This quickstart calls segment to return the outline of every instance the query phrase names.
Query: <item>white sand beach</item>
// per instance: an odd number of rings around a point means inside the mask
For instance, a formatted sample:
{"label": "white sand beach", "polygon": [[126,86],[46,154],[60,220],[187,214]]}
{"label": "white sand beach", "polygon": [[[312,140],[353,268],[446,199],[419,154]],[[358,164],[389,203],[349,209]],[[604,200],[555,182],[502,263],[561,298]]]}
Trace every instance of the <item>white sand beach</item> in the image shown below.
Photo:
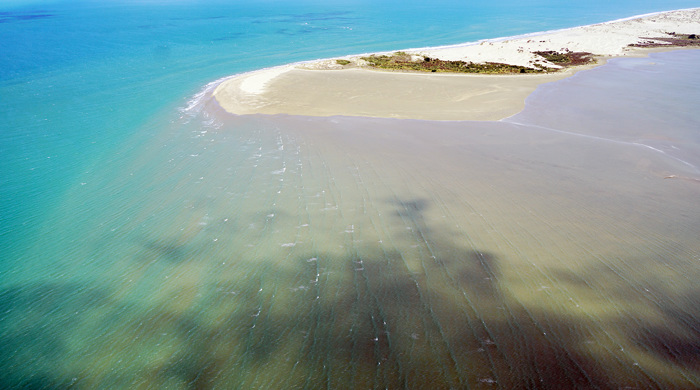
{"label": "white sand beach", "polygon": [[[439,120],[497,120],[513,115],[522,110],[525,99],[538,85],[567,77],[578,71],[602,64],[610,57],[646,55],[650,51],[667,50],[680,47],[674,40],[682,36],[695,48],[700,42],[693,34],[700,34],[700,8],[645,15],[604,23],[510,38],[501,38],[453,46],[404,50],[419,61],[426,57],[447,61],[460,61],[478,63],[499,63],[552,71],[535,74],[517,74],[507,75],[381,71],[369,67],[361,55],[342,58],[349,63],[340,65],[335,58],[266,69],[233,77],[221,83],[214,91],[215,98],[226,111],[237,115],[258,114],[284,114],[314,116],[332,116],[336,115]],[[596,58],[594,63],[561,69],[560,65],[548,61],[537,52],[589,52]]]}

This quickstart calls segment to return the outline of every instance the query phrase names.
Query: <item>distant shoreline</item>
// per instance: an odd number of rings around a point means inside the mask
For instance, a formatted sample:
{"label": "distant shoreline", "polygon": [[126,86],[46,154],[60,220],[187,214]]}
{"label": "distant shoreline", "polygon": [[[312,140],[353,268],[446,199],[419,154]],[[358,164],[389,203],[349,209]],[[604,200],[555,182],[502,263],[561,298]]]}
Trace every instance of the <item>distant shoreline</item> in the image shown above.
{"label": "distant shoreline", "polygon": [[[602,64],[610,57],[643,56],[650,52],[700,46],[700,8],[648,14],[597,24],[547,32],[522,35],[514,38],[498,38],[478,43],[405,50],[396,54],[378,53],[382,61],[373,61],[378,56],[361,55],[313,61],[260,70],[228,78],[215,88],[213,95],[223,109],[235,115],[264,114],[282,114],[312,116],[355,116],[437,120],[499,120],[521,111],[526,97],[541,84],[565,78],[578,71]],[[573,53],[580,60],[566,63]]]}

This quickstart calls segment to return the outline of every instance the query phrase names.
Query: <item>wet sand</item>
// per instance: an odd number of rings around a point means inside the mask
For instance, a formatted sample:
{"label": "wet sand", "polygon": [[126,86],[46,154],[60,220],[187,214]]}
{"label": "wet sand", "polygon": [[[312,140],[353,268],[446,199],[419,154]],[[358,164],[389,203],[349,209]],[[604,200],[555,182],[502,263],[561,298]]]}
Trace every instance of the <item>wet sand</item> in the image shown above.
{"label": "wet sand", "polygon": [[216,98],[225,110],[241,115],[250,114],[284,114],[314,116],[331,116],[335,115],[436,120],[499,120],[521,111],[526,97],[535,90],[538,85],[567,77],[573,71],[542,75],[487,75],[427,74],[384,72],[362,69],[338,70],[315,70],[293,69],[281,74],[269,82],[264,92],[257,94],[239,93],[241,80],[231,80],[216,90]]}

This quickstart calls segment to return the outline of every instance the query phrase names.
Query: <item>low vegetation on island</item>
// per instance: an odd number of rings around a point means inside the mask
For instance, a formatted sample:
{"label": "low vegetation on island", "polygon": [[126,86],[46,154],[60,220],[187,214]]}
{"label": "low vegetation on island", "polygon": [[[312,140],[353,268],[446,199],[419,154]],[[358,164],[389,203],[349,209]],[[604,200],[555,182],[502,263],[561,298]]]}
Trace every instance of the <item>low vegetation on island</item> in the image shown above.
{"label": "low vegetation on island", "polygon": [[560,66],[567,67],[583,65],[591,63],[593,61],[592,54],[587,52],[578,52],[566,51],[562,52],[552,51],[536,51],[535,53],[549,62]]}
{"label": "low vegetation on island", "polygon": [[392,70],[401,70],[431,72],[479,73],[492,73],[496,74],[513,73],[530,73],[541,72],[541,70],[526,67],[493,62],[479,63],[460,61],[451,61],[432,58],[425,56],[416,57],[404,52],[397,52],[390,55],[373,55],[360,58],[368,63],[370,67]]}
{"label": "low vegetation on island", "polygon": [[700,34],[678,34],[674,32],[668,33],[669,37],[644,37],[645,42],[631,44],[628,46],[633,47],[648,48],[671,47],[700,47]]}
{"label": "low vegetation on island", "polygon": [[[559,68],[548,68],[535,65],[531,67],[492,62],[480,63],[461,61],[445,60],[418,55],[414,55],[400,51],[389,55],[371,55],[360,58],[371,68],[400,71],[433,72],[468,73],[491,74],[507,74],[540,73],[553,72]],[[548,51],[535,53],[551,63],[564,67],[587,64],[593,61],[592,54],[580,52],[562,52]],[[344,66],[351,62],[345,60],[336,60],[337,63]]]}
{"label": "low vegetation on island", "polygon": [[[540,61],[533,61],[527,66],[516,65],[494,62],[477,63],[459,60],[447,60],[399,51],[388,55],[384,54],[380,55],[376,54],[362,57],[358,60],[337,59],[335,64],[345,67],[352,67],[356,66],[395,71],[432,72],[461,73],[496,74],[549,73],[560,71],[565,68],[595,63],[594,54],[586,52],[574,52],[567,49],[560,51],[535,51],[531,53],[540,57]],[[630,47],[647,48],[670,47],[700,47],[700,34],[679,34],[671,32],[664,37],[657,37],[641,38],[642,41],[628,45]]]}

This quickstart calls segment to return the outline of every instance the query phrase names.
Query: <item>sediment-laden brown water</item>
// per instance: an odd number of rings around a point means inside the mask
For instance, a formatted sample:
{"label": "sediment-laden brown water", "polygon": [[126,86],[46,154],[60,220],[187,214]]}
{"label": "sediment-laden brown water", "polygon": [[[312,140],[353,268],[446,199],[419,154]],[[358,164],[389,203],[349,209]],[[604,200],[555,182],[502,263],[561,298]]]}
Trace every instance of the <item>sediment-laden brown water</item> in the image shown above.
{"label": "sediment-laden brown water", "polygon": [[[526,111],[502,122],[441,122],[337,117],[225,116],[210,101],[204,111],[175,120],[168,131],[133,140],[122,152],[89,169],[44,228],[45,233],[0,291],[0,344],[3,350],[1,381],[54,388],[432,388],[694,388],[700,386],[700,127],[697,105],[700,81],[693,67],[700,59],[698,50],[658,54],[642,59],[623,59],[540,88],[528,101]],[[37,270],[34,258],[51,259]]]}

